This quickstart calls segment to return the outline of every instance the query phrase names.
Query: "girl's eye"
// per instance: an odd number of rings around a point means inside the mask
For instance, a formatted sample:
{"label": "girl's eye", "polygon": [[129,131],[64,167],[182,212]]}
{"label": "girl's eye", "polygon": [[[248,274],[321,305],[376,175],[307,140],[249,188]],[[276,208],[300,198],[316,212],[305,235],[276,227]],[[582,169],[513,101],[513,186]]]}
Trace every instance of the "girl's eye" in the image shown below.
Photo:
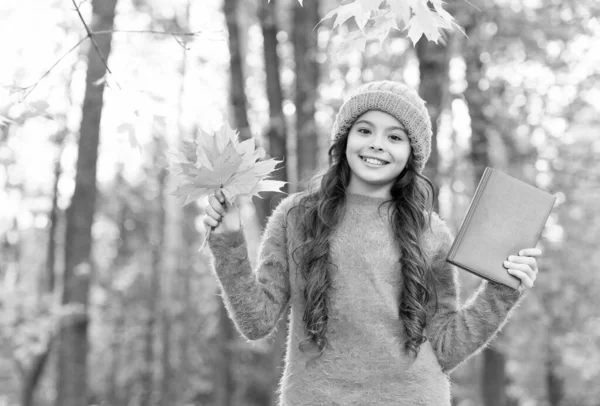
{"label": "girl's eye", "polygon": [[401,141],[403,138],[401,136],[395,135],[391,135],[390,138],[391,138],[395,141]]}
{"label": "girl's eye", "polygon": [[358,129],[358,132],[363,134],[367,134],[371,132],[367,129],[361,128],[362,129]]}

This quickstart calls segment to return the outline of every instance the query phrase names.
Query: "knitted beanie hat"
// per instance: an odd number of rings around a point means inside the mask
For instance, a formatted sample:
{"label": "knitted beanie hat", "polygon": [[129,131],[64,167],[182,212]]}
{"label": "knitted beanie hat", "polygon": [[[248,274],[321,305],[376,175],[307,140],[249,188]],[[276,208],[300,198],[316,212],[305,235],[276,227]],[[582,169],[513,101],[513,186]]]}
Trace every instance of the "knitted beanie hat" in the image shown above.
{"label": "knitted beanie hat", "polygon": [[377,81],[365,84],[356,89],[342,105],[334,121],[331,137],[333,141],[345,136],[359,116],[370,110],[378,110],[390,114],[403,124],[407,130],[411,145],[414,159],[415,169],[418,173],[422,171],[430,154],[432,133],[430,117],[423,101],[416,91],[402,83],[389,81]]}

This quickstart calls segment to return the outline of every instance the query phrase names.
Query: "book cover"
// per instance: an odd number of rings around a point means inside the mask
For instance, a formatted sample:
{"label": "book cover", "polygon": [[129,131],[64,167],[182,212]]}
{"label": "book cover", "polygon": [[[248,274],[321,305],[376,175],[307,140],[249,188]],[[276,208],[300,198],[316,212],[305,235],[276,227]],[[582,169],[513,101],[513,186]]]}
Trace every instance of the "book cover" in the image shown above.
{"label": "book cover", "polygon": [[517,289],[521,280],[509,274],[503,263],[511,255],[517,255],[521,249],[535,247],[556,200],[555,196],[497,170],[488,167],[481,178],[463,221],[447,257],[447,261],[456,266],[488,280],[500,283]]}

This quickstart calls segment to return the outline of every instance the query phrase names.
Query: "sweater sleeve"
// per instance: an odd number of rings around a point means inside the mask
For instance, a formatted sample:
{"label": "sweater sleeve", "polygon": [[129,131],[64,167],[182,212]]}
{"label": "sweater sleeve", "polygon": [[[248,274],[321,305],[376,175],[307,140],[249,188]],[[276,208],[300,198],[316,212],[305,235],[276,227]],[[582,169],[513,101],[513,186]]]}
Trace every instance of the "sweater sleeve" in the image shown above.
{"label": "sweater sleeve", "polygon": [[459,294],[458,273],[455,267],[446,261],[447,254],[452,244],[453,239],[450,231],[444,222],[435,215],[432,223],[435,252],[432,263],[437,295],[437,312],[435,308],[435,302],[429,306],[428,338],[444,372],[449,373],[463,362],[480,352],[496,335],[506,323],[522,296],[520,292],[504,285],[483,280],[476,292],[460,307],[459,302]]}
{"label": "sweater sleeve", "polygon": [[288,196],[279,204],[270,217],[260,243],[256,268],[253,270],[249,261],[246,241],[242,230],[221,234],[211,233],[208,243],[214,258],[214,266],[212,270],[216,276],[220,287],[224,304],[237,329],[246,339],[253,340],[263,338],[273,331],[290,299],[290,288],[287,250],[286,219],[292,196]]}

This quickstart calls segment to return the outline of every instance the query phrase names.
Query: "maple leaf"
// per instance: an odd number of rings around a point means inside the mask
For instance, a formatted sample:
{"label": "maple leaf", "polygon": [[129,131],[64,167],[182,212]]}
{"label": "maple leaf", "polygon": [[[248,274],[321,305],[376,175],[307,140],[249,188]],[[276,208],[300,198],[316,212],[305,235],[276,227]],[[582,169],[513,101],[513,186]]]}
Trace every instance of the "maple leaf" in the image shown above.
{"label": "maple leaf", "polygon": [[[238,197],[244,195],[261,197],[258,193],[270,191],[279,192],[286,182],[268,179],[270,175],[281,161],[273,159],[259,160],[263,152],[262,148],[257,148],[254,139],[249,139],[239,143],[238,134],[227,125],[212,134],[200,129],[199,136],[193,141],[183,141],[179,153],[171,153],[168,170],[174,175],[178,182],[175,190],[171,193],[184,201],[182,205],[186,205],[204,196],[215,193],[220,188],[229,204],[235,204]],[[200,250],[207,244],[209,229]]]}
{"label": "maple leaf", "polygon": [[438,19],[436,17],[436,13],[429,8],[425,3],[419,0],[412,0],[411,8],[414,14],[407,23],[406,28],[408,31],[408,36],[412,41],[414,45],[415,45],[423,34],[427,37],[427,39],[436,43],[441,36],[437,26]]}
{"label": "maple leaf", "polygon": [[388,36],[390,29],[400,30],[397,24],[396,19],[394,14],[390,13],[383,13],[378,15],[373,18],[373,24],[365,30],[365,36],[369,39],[374,39],[378,41],[382,46],[386,37]]}
{"label": "maple leaf", "polygon": [[336,15],[334,22],[333,29],[344,23],[350,18],[354,17],[357,25],[362,32],[370,16],[371,10],[364,10],[361,2],[356,1],[354,2],[340,6],[326,14],[324,18],[317,24],[317,26],[323,21]]}
{"label": "maple leaf", "polygon": [[366,11],[376,10],[379,9],[380,4],[384,1],[382,0],[358,0],[361,4],[363,9]]}
{"label": "maple leaf", "polygon": [[403,0],[388,0],[387,2],[389,5],[392,13],[400,17],[404,24],[407,24],[410,19],[412,14],[410,4]]}

